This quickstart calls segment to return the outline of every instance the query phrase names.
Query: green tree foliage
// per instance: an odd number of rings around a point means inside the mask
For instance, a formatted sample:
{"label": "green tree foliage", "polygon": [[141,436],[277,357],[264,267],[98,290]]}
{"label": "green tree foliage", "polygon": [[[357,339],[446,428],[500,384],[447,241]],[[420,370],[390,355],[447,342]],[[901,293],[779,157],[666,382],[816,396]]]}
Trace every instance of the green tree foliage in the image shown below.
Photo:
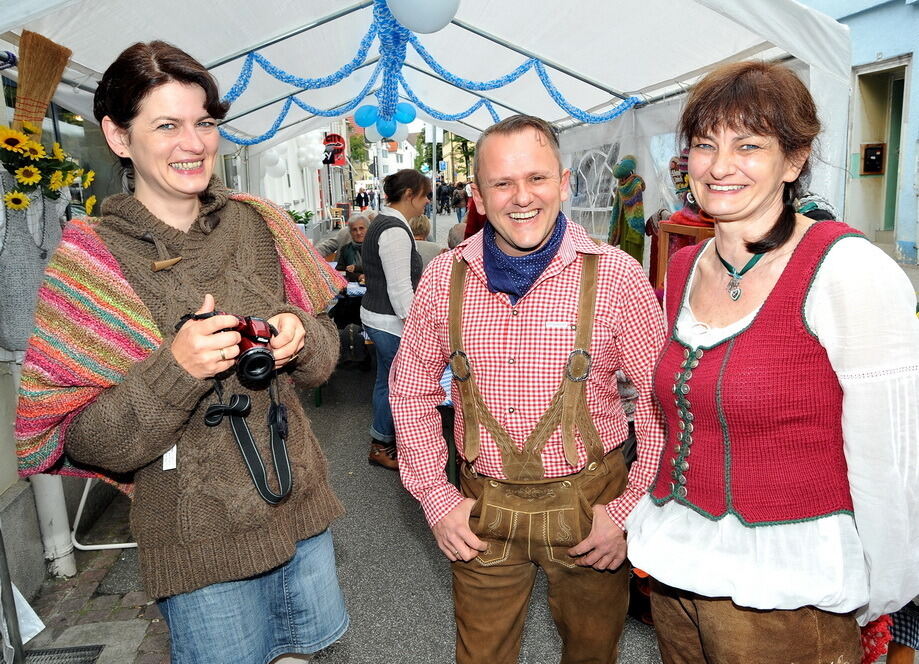
{"label": "green tree foliage", "polygon": [[353,134],[349,137],[350,149],[350,155],[353,162],[358,163],[366,163],[368,160],[368,153],[364,137],[363,135]]}

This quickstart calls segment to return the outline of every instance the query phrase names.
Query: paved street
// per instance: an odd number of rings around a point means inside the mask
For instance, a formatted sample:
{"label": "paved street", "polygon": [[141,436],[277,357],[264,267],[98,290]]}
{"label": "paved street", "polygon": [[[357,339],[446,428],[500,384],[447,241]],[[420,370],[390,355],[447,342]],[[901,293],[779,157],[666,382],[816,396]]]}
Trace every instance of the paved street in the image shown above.
{"label": "paved street", "polygon": [[[341,368],[321,391],[321,406],[317,407],[313,393],[305,395],[308,414],[329,458],[332,484],[349,512],[333,526],[339,571],[351,617],[351,626],[344,638],[315,659],[326,664],[446,664],[452,661],[454,636],[449,564],[436,548],[418,505],[402,488],[396,474],[366,463],[372,374],[355,368]],[[159,613],[140,587],[134,550],[78,553],[79,575],[71,580],[48,580],[34,606],[49,627],[29,644],[29,649],[87,645],[105,645],[98,664],[164,664],[168,662],[168,633]],[[550,664],[559,660],[560,644],[546,604],[544,579],[538,578],[519,662],[526,664]],[[621,664],[655,664],[660,662],[651,627],[629,620],[622,643]],[[119,497],[86,539],[90,541],[117,541],[127,537],[127,501]]]}

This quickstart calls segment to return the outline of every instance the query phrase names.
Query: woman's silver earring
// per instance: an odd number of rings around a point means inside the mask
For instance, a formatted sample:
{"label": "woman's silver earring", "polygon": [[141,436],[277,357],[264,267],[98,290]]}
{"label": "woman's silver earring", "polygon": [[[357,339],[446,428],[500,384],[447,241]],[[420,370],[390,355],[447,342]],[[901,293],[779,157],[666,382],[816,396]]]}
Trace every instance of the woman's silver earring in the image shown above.
{"label": "woman's silver earring", "polygon": [[695,205],[696,201],[691,191],[690,191],[686,193],[686,202],[691,205]]}

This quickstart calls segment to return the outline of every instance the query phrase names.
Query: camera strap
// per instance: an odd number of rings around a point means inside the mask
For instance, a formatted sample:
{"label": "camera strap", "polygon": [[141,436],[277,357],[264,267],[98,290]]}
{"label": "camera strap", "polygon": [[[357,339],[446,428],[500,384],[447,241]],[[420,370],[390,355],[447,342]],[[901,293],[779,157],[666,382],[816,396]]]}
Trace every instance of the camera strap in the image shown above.
{"label": "camera strap", "polygon": [[261,497],[270,504],[275,505],[285,498],[292,488],[292,471],[289,460],[285,441],[288,431],[286,408],[278,399],[276,381],[272,378],[269,387],[270,405],[268,419],[273,466],[279,489],[279,494],[274,493],[268,485],[266,469],[246,422],[251,406],[250,396],[243,394],[232,394],[228,404],[224,404],[222,385],[219,379],[214,378],[218,403],[210,406],[206,411],[204,421],[207,426],[218,426],[226,416],[254,484]]}

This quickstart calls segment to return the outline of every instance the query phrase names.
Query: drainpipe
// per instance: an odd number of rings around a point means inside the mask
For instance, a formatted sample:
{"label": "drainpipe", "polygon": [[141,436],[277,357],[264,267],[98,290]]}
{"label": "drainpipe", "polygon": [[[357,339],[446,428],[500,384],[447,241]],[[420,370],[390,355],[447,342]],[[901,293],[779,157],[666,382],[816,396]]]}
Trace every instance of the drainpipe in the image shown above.
{"label": "drainpipe", "polygon": [[70,577],[76,575],[76,566],[70,534],[69,522],[61,477],[43,474],[38,474],[29,478],[32,484],[46,560],[49,566],[49,572],[54,576]]}
{"label": "drainpipe", "polygon": [[[49,572],[55,576],[69,577],[76,575],[76,564],[71,543],[69,522],[61,477],[43,474],[31,476],[30,481],[36,506],[45,555],[45,559],[49,561]],[[21,363],[12,361],[13,379],[17,393],[21,374]]]}

